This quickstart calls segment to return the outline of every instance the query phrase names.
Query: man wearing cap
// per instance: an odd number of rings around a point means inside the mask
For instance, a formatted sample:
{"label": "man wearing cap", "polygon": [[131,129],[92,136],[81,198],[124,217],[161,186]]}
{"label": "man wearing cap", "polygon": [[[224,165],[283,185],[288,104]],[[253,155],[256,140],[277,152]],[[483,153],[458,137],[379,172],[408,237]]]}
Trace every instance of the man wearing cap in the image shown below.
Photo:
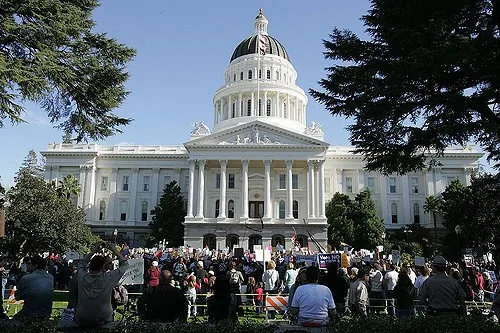
{"label": "man wearing cap", "polygon": [[427,306],[428,314],[432,316],[437,316],[447,314],[464,314],[466,310],[465,301],[465,294],[459,282],[446,274],[446,260],[441,256],[436,256],[432,263],[435,275],[425,280],[422,285],[419,292],[419,304]]}

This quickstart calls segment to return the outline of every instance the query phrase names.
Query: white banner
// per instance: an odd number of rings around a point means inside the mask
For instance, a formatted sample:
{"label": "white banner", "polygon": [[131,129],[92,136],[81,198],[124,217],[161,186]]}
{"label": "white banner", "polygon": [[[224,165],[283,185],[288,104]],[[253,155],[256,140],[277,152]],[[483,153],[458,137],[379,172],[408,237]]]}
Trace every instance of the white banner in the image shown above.
{"label": "white banner", "polygon": [[127,270],[121,279],[119,283],[123,285],[144,284],[144,259],[139,258],[137,259],[129,259],[128,262],[129,266]]}

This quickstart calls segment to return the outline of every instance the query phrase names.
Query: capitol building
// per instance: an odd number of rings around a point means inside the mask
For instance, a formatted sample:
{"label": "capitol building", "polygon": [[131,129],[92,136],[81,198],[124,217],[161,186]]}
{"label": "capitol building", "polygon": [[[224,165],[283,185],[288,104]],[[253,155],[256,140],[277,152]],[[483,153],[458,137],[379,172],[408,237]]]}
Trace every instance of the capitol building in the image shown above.
{"label": "capitol building", "polygon": [[254,33],[236,46],[223,76],[224,81],[213,97],[213,124],[211,128],[202,122],[196,123],[189,140],[183,144],[148,146],[52,143],[42,154],[46,160],[45,180],[59,180],[69,173],[80,180],[81,190],[77,204],[85,210],[87,223],[97,235],[111,235],[116,228],[119,235],[129,239],[132,246],[142,246],[148,234],[148,224],[152,218],[150,212],[158,203],[165,185],[175,180],[180,186],[186,205],[184,242],[192,247],[231,248],[237,245],[248,249],[257,244],[275,246],[278,242],[289,249],[295,229],[301,246],[308,246],[310,234],[325,247],[327,242],[327,219],[325,215],[325,205],[337,191],[353,197],[366,188],[370,189],[379,217],[383,219],[386,229],[398,229],[408,224],[417,223],[427,227],[433,226],[432,215],[424,213],[423,204],[428,196],[440,193],[455,178],[468,185],[482,155],[472,146],[445,149],[438,168],[401,175],[385,175],[365,170],[363,156],[351,153],[353,146],[332,146],[324,140],[323,130],[332,130],[307,119],[308,95],[296,83],[298,73],[290,61],[288,50],[276,39],[268,34],[268,21],[261,11],[254,21]]}

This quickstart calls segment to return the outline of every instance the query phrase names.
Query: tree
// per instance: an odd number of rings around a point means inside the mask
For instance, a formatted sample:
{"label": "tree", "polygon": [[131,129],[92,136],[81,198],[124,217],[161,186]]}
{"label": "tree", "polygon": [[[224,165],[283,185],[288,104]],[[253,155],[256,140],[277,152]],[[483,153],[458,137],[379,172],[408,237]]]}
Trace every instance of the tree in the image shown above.
{"label": "tree", "polygon": [[62,180],[60,180],[56,189],[57,192],[59,197],[64,198],[68,200],[70,199],[72,194],[73,195],[78,196],[81,192],[81,187],[78,180],[72,175],[67,174],[69,175],[64,176]]}
{"label": "tree", "polygon": [[448,145],[466,145],[473,140],[488,153],[488,158],[499,165],[500,159],[500,33],[500,2],[496,0],[457,0],[453,1],[411,0],[372,0],[371,9],[362,17],[369,39],[363,40],[351,31],[335,28],[328,39],[323,41],[326,50],[325,57],[336,62],[327,69],[327,77],[319,81],[322,91],[309,90],[313,97],[327,108],[332,115],[352,118],[355,122],[348,127],[351,134],[350,141],[355,147],[355,152],[364,154],[367,169],[390,173],[395,172],[404,173],[423,168],[426,164],[433,165]]}
{"label": "tree", "polygon": [[148,246],[153,245],[164,239],[168,241],[170,245],[175,247],[184,245],[184,227],[183,222],[186,214],[184,208],[184,201],[182,196],[180,195],[181,189],[175,180],[166,185],[159,203],[151,212],[152,216],[152,222],[149,223],[150,230],[150,234],[147,242]]}
{"label": "tree", "polygon": [[326,204],[326,213],[328,224],[328,228],[327,233],[329,242],[334,248],[339,246],[341,242],[352,244],[354,240],[354,222],[352,219],[353,204],[348,195],[337,192],[330,201]]}
{"label": "tree", "polygon": [[436,196],[432,195],[428,197],[427,197],[424,204],[423,208],[425,213],[427,213],[431,212],[432,214],[433,223],[434,231],[434,242],[437,242],[437,213],[440,212],[440,208],[442,203],[442,199],[441,196]]}
{"label": "tree", "polygon": [[377,245],[381,245],[383,241],[382,236],[385,232],[384,221],[377,217],[375,204],[372,199],[369,189],[366,189],[356,195],[354,202],[353,218],[354,224],[354,241],[352,245],[356,248],[374,249]]}
{"label": "tree", "polygon": [[19,172],[15,186],[8,191],[9,204],[6,225],[6,235],[4,243],[2,244],[3,250],[15,254],[34,254],[47,251],[61,253],[71,249],[84,251],[95,241],[96,237],[92,235],[90,228],[84,224],[85,214],[83,210],[75,206],[68,199],[59,197],[54,187],[47,183],[42,179],[33,175],[25,169]]}
{"label": "tree", "polygon": [[0,71],[2,79],[0,83],[0,128],[6,118],[14,124],[25,122],[21,115],[24,109],[20,101],[32,101],[42,106],[53,124],[66,132],[71,131],[76,132],[76,141],[91,139],[98,140],[122,131],[118,127],[129,123],[132,119],[119,117],[111,112],[120,105],[127,95],[124,84],[128,76],[124,69],[126,64],[134,57],[136,51],[101,33],[91,32],[96,23],[92,20],[92,11],[100,5],[98,0],[77,1],[73,0],[64,1],[54,0],[33,1],[3,0],[0,9]]}
{"label": "tree", "polygon": [[43,178],[44,169],[43,167],[39,162],[37,154],[34,150],[30,150],[28,154],[23,161],[21,165],[20,172],[24,170],[28,172],[32,175],[39,178]]}

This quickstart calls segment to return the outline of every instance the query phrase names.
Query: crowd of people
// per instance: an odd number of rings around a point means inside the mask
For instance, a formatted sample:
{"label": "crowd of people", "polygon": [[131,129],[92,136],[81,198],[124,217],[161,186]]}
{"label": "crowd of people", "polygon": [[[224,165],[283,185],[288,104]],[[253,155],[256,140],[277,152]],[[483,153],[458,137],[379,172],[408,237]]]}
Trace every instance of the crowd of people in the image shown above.
{"label": "crowd of people", "polygon": [[303,326],[322,326],[347,314],[355,316],[368,316],[382,313],[397,317],[424,315],[435,316],[466,313],[465,301],[493,301],[492,311],[500,316],[500,290],[497,286],[498,269],[492,262],[470,265],[449,263],[442,256],[436,256],[428,264],[417,267],[409,263],[398,265],[386,260],[358,261],[342,268],[339,262],[330,262],[326,269],[319,269],[317,262],[306,262],[289,253],[278,251],[264,264],[256,260],[255,254],[248,252],[236,257],[227,251],[204,250],[197,252],[178,251],[166,253],[134,252],[125,247],[119,248],[109,242],[99,244],[81,260],[70,263],[62,257],[52,256],[45,258],[37,255],[20,260],[0,259],[0,274],[2,278],[2,296],[7,288],[16,287],[15,300],[24,300],[24,305],[14,318],[33,317],[47,318],[51,315],[54,289],[67,289],[69,293],[68,308],[76,325],[83,327],[97,327],[113,321],[118,304],[127,303],[116,300],[127,290],[119,282],[129,267],[127,259],[141,257],[145,260],[144,284],[137,302],[137,314],[144,319],[158,322],[187,321],[190,316],[206,316],[210,322],[225,320],[236,320],[250,310],[258,315],[266,312],[267,319],[275,319],[275,310],[265,308],[266,295],[288,295],[287,318]]}

